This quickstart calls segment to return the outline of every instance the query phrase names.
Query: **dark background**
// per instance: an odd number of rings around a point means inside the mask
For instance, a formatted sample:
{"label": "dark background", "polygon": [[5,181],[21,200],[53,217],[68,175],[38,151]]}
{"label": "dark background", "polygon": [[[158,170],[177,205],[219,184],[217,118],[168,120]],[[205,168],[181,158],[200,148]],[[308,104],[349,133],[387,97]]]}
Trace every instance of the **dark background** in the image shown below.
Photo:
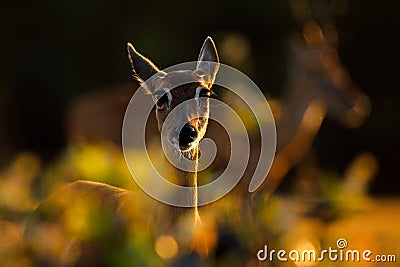
{"label": "dark background", "polygon": [[[16,1],[2,1],[0,12],[1,29],[0,90],[0,166],[6,166],[18,152],[25,150],[34,151],[42,157],[45,163],[53,160],[66,146],[65,116],[68,103],[78,96],[99,88],[133,81],[126,51],[126,42],[131,41],[143,54],[148,55],[161,67],[195,59],[200,46],[206,36],[211,35],[218,46],[220,36],[227,32],[237,32],[245,35],[250,40],[254,63],[254,71],[248,74],[268,96],[280,96],[286,77],[286,41],[289,34],[301,30],[300,25],[294,20],[287,1],[235,1],[219,2],[208,0],[199,2],[183,1],[115,1],[108,0]],[[372,113],[363,126],[357,129],[347,129],[334,120],[326,119],[314,144],[315,153],[322,167],[340,172],[360,151],[369,151],[377,157],[380,165],[378,176],[372,183],[371,192],[377,194],[398,194],[400,190],[398,170],[400,142],[399,112],[400,98],[398,81],[399,77],[399,61],[400,5],[398,1],[350,0],[347,14],[334,17],[339,34],[339,52],[341,59],[355,82],[372,100]]]}

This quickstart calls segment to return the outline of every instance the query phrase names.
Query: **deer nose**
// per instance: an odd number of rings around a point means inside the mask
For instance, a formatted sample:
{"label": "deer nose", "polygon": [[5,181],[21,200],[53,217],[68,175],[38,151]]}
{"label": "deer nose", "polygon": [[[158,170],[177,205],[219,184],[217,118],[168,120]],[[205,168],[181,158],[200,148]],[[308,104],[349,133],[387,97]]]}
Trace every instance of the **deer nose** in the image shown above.
{"label": "deer nose", "polygon": [[194,142],[197,137],[197,132],[195,128],[191,125],[187,123],[186,123],[181,130],[179,134],[179,145],[181,149],[184,149],[188,147],[191,142]]}

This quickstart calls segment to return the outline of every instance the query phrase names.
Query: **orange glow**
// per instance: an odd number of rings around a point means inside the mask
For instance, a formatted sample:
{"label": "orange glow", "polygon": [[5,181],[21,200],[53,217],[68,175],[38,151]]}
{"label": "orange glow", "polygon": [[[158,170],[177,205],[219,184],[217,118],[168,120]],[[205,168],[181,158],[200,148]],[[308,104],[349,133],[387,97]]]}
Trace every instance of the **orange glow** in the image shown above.
{"label": "orange glow", "polygon": [[315,131],[315,130],[319,129],[320,126],[326,114],[327,110],[326,103],[323,101],[318,99],[311,102],[311,103],[304,114],[302,124],[303,124],[305,128]]}
{"label": "orange glow", "polygon": [[310,21],[306,23],[303,28],[303,35],[308,45],[313,45],[319,43],[324,42],[325,39],[320,26],[314,21]]}
{"label": "orange glow", "polygon": [[250,57],[251,51],[250,43],[248,38],[242,34],[237,33],[235,34],[231,34],[227,36],[221,46],[221,56],[224,57],[227,63],[234,66],[239,66],[243,64]]}
{"label": "orange glow", "polygon": [[351,164],[348,168],[345,175],[346,179],[345,185],[348,192],[354,194],[364,194],[369,181],[375,176],[378,170],[378,162],[374,155],[370,153],[363,153],[356,157],[356,158]]}
{"label": "orange glow", "polygon": [[31,198],[31,184],[36,176],[38,175],[41,169],[40,159],[36,155],[29,153],[23,153],[18,156],[11,166],[5,171],[0,174],[0,204],[5,206],[12,210],[21,212],[31,210],[37,203]]}
{"label": "orange glow", "polygon": [[217,242],[217,233],[216,231],[214,222],[211,217],[207,217],[209,218],[203,219],[204,223],[198,224],[194,227],[193,240],[191,246],[196,251],[201,255],[207,256],[210,252],[214,250]]}
{"label": "orange glow", "polygon": [[155,245],[155,249],[157,253],[161,258],[166,259],[171,259],[177,255],[178,251],[178,245],[175,239],[171,236],[168,235],[164,235],[159,237],[156,241]]}
{"label": "orange glow", "polygon": [[296,245],[295,249],[299,252],[301,256],[299,261],[295,261],[294,264],[299,267],[311,267],[316,265],[316,261],[313,261],[313,259],[309,260],[308,260],[307,256],[304,257],[304,261],[303,259],[302,256],[303,251],[305,251],[306,250],[315,252],[316,255],[319,255],[316,253],[318,253],[316,248],[311,241],[307,240],[300,240]]}

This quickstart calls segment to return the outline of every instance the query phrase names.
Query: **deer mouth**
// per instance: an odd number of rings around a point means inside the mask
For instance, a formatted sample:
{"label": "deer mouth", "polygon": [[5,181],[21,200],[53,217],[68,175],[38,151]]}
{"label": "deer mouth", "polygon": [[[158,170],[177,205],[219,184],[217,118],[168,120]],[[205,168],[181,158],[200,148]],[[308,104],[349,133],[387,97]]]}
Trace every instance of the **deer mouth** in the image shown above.
{"label": "deer mouth", "polygon": [[199,141],[198,139],[197,141],[197,137],[196,139],[187,143],[182,144],[180,141],[178,146],[180,151],[180,152],[185,153],[183,152],[188,152],[194,149],[198,145]]}
{"label": "deer mouth", "polygon": [[190,143],[190,144],[183,146],[179,146],[179,149],[181,153],[189,152],[189,151],[193,150],[194,146],[193,143]]}
{"label": "deer mouth", "polygon": [[181,154],[186,158],[190,160],[194,160],[198,157],[200,156],[200,152],[197,148],[197,146],[195,142],[194,144],[185,150],[180,149]]}
{"label": "deer mouth", "polygon": [[198,143],[199,142],[195,141],[193,142],[192,142],[184,146],[181,146],[180,144],[179,149],[182,154],[183,153],[189,152],[195,149],[198,144]]}
{"label": "deer mouth", "polygon": [[185,145],[180,145],[177,139],[172,137],[172,141],[168,140],[166,144],[167,144],[167,146],[163,148],[167,150],[163,151],[175,158],[178,154],[189,160],[194,160],[198,153],[197,150],[199,140],[196,139],[196,140]]}
{"label": "deer mouth", "polygon": [[198,138],[197,137],[194,141],[184,146],[179,146],[179,151],[181,154],[181,155],[190,160],[194,160],[198,157],[200,157],[200,151],[198,148],[200,139]]}
{"label": "deer mouth", "polygon": [[177,128],[164,137],[167,145],[167,146],[163,148],[167,150],[163,151],[175,158],[178,154],[190,160],[194,160],[198,154],[198,148],[201,137],[197,129],[192,126],[186,123],[182,129]]}

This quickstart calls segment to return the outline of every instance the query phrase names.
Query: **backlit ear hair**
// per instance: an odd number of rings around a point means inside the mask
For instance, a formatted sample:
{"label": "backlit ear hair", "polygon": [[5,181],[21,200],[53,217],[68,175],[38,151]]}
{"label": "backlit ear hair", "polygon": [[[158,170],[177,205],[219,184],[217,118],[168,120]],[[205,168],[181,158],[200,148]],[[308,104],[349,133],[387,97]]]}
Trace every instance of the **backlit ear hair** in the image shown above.
{"label": "backlit ear hair", "polygon": [[[160,75],[164,76],[165,73],[161,71],[148,59],[136,51],[136,50],[131,43],[127,43],[128,56],[132,66],[132,69],[134,73],[135,77],[139,82],[142,85],[150,78],[155,75]],[[150,87],[152,86],[147,85],[144,88],[150,92],[154,91]]]}
{"label": "backlit ear hair", "polygon": [[210,88],[214,82],[217,73],[219,68],[219,59],[217,51],[214,43],[211,37],[207,37],[203,44],[200,52],[196,69],[196,73],[202,76],[205,82],[206,82]]}

